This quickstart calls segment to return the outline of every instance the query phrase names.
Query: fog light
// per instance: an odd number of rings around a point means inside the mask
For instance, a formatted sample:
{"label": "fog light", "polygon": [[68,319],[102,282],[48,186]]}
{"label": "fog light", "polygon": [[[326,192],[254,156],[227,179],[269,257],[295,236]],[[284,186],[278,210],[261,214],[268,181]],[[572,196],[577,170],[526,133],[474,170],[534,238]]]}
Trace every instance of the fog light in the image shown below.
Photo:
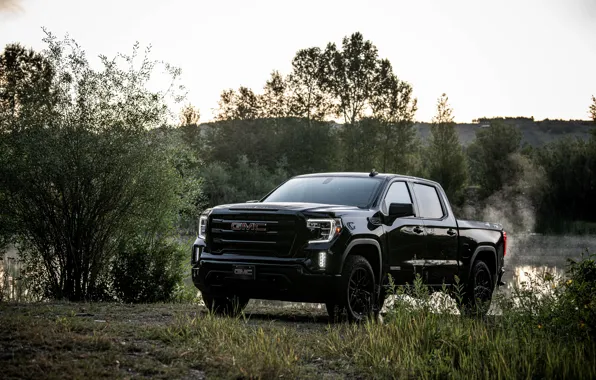
{"label": "fog light", "polygon": [[194,260],[196,262],[198,262],[200,257],[201,249],[201,247],[199,246],[195,246],[195,250],[194,255],[195,255]]}
{"label": "fog light", "polygon": [[318,264],[319,268],[325,268],[326,266],[326,258],[327,254],[325,251],[321,251],[320,253],[319,251]]}

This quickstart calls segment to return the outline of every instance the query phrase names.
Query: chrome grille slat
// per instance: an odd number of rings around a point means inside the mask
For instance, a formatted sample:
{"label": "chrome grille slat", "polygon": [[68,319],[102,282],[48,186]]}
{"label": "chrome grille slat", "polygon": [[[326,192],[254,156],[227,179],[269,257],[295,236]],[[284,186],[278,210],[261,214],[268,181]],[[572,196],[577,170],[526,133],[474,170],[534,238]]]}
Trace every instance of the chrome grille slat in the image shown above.
{"label": "chrome grille slat", "polygon": [[212,219],[212,222],[215,223],[252,223],[257,222],[261,223],[274,224],[278,224],[279,222],[278,221],[270,220],[249,220],[229,219]]}
{"label": "chrome grille slat", "polygon": [[238,243],[257,244],[277,244],[277,242],[273,241],[262,241],[240,240],[222,239],[218,238],[213,240],[215,241],[213,242],[226,244],[227,243]]}
{"label": "chrome grille slat", "polygon": [[[212,231],[212,233],[238,233],[237,231],[225,229],[220,229],[214,228],[210,231]],[[275,235],[278,234],[278,231],[267,231],[259,234]]]}

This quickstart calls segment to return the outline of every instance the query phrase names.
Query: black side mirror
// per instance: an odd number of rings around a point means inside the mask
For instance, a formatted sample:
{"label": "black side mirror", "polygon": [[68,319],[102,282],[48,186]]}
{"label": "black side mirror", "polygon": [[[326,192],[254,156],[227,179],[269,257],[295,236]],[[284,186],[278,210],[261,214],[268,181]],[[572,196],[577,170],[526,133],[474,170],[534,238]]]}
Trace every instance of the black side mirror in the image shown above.
{"label": "black side mirror", "polygon": [[411,216],[415,216],[414,210],[413,209],[413,205],[410,203],[391,203],[389,207],[388,214],[389,217],[398,218]]}

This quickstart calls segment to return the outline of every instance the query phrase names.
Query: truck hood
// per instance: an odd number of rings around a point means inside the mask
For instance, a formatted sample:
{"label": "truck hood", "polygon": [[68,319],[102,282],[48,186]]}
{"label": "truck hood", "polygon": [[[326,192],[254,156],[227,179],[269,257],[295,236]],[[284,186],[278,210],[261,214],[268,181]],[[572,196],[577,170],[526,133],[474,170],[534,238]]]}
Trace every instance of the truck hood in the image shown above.
{"label": "truck hood", "polygon": [[354,206],[337,205],[314,203],[288,202],[257,202],[255,203],[242,203],[222,205],[214,207],[213,210],[223,209],[243,211],[291,211],[310,212],[333,213],[338,213],[350,211],[363,210]]}

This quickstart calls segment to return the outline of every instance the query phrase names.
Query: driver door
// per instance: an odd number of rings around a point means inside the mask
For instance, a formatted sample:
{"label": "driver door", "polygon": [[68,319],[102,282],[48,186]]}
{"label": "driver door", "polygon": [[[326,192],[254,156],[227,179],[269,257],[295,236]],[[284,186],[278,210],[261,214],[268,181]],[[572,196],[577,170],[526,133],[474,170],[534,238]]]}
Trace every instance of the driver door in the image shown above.
{"label": "driver door", "polygon": [[392,221],[387,221],[384,226],[387,238],[387,243],[389,255],[389,272],[393,278],[396,285],[411,284],[415,276],[415,268],[413,264],[417,258],[424,257],[426,250],[426,233],[423,221],[418,217],[416,206],[413,201],[412,190],[409,183],[405,181],[395,181],[390,186],[385,196],[381,205],[381,211],[387,216],[390,203],[409,203],[413,205],[416,216],[397,218]]}

